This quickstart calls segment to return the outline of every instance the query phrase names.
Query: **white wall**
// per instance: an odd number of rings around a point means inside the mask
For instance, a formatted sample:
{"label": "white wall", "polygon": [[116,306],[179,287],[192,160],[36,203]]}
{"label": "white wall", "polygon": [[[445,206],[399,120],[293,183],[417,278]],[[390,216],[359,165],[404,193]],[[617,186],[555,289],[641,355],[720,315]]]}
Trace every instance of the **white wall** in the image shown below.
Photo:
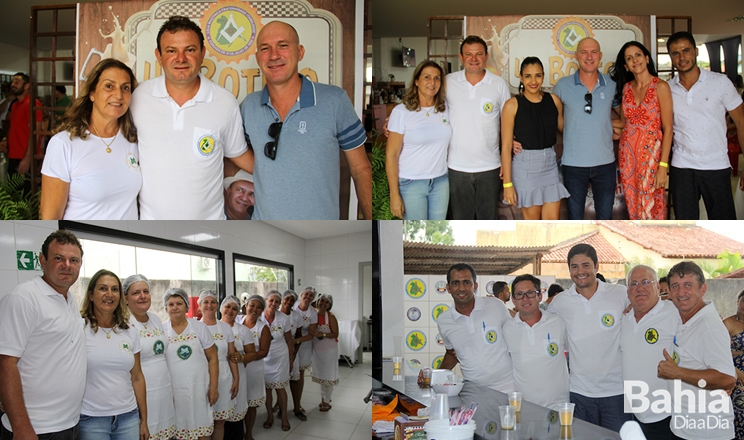
{"label": "white wall", "polygon": [[[318,292],[331,294],[334,300],[333,311],[339,321],[346,320],[361,321],[362,292],[366,290],[366,286],[360,288],[359,263],[372,261],[371,228],[369,232],[309,240],[305,241],[304,254],[304,276],[302,271],[296,270],[296,288],[299,290],[308,285],[315,287]],[[369,281],[371,290],[371,277]]]}
{"label": "white wall", "polygon": [[[401,297],[404,276],[403,271],[403,244],[402,221],[398,220],[380,221],[380,253],[382,257],[380,263],[382,291],[382,326],[383,330],[382,353],[383,357],[389,357],[403,354],[405,309]],[[380,325],[380,317],[374,317],[376,325]]]}
{"label": "white wall", "polygon": [[28,73],[30,65],[29,54],[29,49],[21,47],[0,42],[0,65],[3,71],[7,71],[12,73],[21,72]]}
{"label": "white wall", "polygon": [[388,74],[394,74],[396,82],[406,82],[406,87],[410,86],[412,76],[415,68],[395,67],[401,65],[399,59],[392,57],[399,57],[401,46],[415,49],[416,55],[416,62],[417,64],[427,59],[427,37],[408,37],[401,39],[400,43],[398,38],[387,38],[375,39],[373,43],[373,76],[379,81],[388,82]]}

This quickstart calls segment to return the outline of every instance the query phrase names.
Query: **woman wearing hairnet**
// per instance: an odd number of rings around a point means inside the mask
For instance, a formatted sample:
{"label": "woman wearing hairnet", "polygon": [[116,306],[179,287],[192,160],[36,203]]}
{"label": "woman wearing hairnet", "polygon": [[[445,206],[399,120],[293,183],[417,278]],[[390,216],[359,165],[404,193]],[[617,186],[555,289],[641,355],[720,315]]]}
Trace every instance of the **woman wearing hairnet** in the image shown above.
{"label": "woman wearing hairnet", "polygon": [[280,415],[282,422],[282,430],[287,432],[291,428],[287,416],[287,394],[285,388],[289,383],[290,370],[292,361],[294,357],[294,344],[291,332],[292,327],[288,316],[279,310],[282,296],[278,290],[270,290],[266,296],[266,308],[260,319],[267,324],[272,338],[269,348],[269,352],[264,361],[264,375],[266,390],[266,407],[268,414],[267,420],[263,425],[265,429],[270,429],[273,423],[272,400],[271,390],[276,389],[280,406]]}
{"label": "woman wearing hairnet", "polygon": [[316,336],[313,340],[312,380],[321,385],[321,396],[320,411],[325,412],[332,408],[330,404],[333,387],[339,383],[338,368],[338,323],[335,315],[330,312],[333,305],[333,297],[329,294],[321,294],[317,302],[318,323],[316,331]]}
{"label": "woman wearing hairnet", "polygon": [[252,429],[255,422],[257,407],[264,404],[266,392],[264,380],[264,359],[267,355],[271,341],[271,335],[268,327],[260,317],[265,309],[265,301],[262,296],[254,294],[246,297],[244,306],[246,313],[243,325],[252,333],[256,352],[255,360],[246,365],[247,388],[248,410],[246,414],[246,427],[245,440],[253,440]]}

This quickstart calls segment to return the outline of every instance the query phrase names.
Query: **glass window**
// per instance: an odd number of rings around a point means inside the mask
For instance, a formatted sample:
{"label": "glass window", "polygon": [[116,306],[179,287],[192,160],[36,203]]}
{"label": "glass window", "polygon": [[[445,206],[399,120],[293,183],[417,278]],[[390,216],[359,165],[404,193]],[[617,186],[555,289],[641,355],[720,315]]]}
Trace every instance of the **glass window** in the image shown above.
{"label": "glass window", "polygon": [[234,255],[235,291],[238,297],[244,292],[264,296],[269,290],[274,289],[283,292],[288,289],[293,289],[293,266],[280,263],[263,260],[256,260],[246,256]]}

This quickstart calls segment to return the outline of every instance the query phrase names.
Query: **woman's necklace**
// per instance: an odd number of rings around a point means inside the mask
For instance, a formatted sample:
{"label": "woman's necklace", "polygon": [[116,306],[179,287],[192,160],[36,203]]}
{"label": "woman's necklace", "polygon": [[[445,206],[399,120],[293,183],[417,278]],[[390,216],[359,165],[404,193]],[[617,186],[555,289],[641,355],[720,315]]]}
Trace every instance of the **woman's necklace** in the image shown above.
{"label": "woman's necklace", "polygon": [[111,338],[110,333],[113,332],[113,328],[112,328],[108,331],[106,331],[106,329],[102,327],[100,327],[106,334],[106,338],[109,339]]}
{"label": "woman's necklace", "polygon": [[118,130],[113,139],[108,143],[105,142],[103,138],[99,135],[95,127],[91,123],[91,128],[92,126],[93,130],[96,135],[104,144],[107,148],[106,147],[106,152],[109,153],[112,151],[110,147],[113,143],[118,135]]}
{"label": "woman's necklace", "polygon": [[744,323],[744,321],[743,321],[739,318],[738,311],[735,315],[735,319],[741,323]]}
{"label": "woman's necklace", "polygon": [[430,116],[430,112],[433,110],[434,106],[431,106],[427,108],[429,109],[422,107],[421,108],[425,113],[427,118],[428,117]]}

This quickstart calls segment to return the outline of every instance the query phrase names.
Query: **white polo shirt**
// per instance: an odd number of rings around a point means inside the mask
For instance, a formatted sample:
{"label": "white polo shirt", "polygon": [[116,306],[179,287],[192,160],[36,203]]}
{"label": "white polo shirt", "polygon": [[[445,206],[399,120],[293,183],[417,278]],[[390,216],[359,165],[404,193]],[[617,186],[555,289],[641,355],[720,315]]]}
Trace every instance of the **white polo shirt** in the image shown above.
{"label": "white polo shirt", "polygon": [[[86,383],[86,342],[83,330],[84,322],[80,315],[77,304],[71,293],[67,293],[67,300],[48,285],[41,277],[37,276],[32,280],[19,285],[11,292],[0,299],[0,354],[19,358],[17,366],[20,373],[24,401],[32,426],[37,434],[51,433],[68,429],[78,424]],[[2,415],[2,422],[6,429],[12,430],[7,415]]]}
{"label": "white polo shirt", "polygon": [[566,348],[565,327],[562,319],[555,313],[542,312],[540,320],[531,327],[521,320],[518,313],[504,324],[503,331],[514,368],[514,381],[516,389],[522,393],[525,400],[547,407],[552,407],[560,403],[569,401],[569,378],[567,365],[564,353]]}
{"label": "white polo shirt", "polygon": [[[672,356],[679,358],[678,366],[695,370],[714,369],[729,376],[736,377],[730,346],[730,338],[727,330],[711,301],[705,301],[706,305],[684,324],[679,319]],[[690,399],[682,396],[679,408],[675,407],[671,423],[671,431],[679,437],[686,439],[728,440],[734,438],[734,415],[731,400],[727,395],[722,400],[720,393],[726,394],[720,390],[704,390],[706,404],[702,406],[706,412],[698,412],[700,404],[698,400],[700,388],[681,381],[676,386],[674,380],[668,380],[668,389],[672,395],[672,405],[675,400],[674,387],[679,387],[683,393],[692,394],[696,397],[696,408],[689,408]],[[716,413],[711,412],[710,403],[723,400],[728,407],[722,412]],[[727,429],[720,429],[725,422]],[[701,421],[705,429],[699,429]],[[715,418],[717,425],[712,424]],[[694,427],[689,425],[694,422]]]}
{"label": "white polo shirt", "polygon": [[725,112],[736,108],[742,104],[742,99],[727,76],[700,68],[699,80],[688,91],[680,84],[679,75],[675,76],[669,83],[673,99],[674,123],[673,152],[671,165],[675,167],[703,170],[718,170],[730,168],[727,145]]}
{"label": "white polo shirt", "polygon": [[242,121],[236,99],[227,91],[200,74],[200,87],[196,95],[180,107],[168,94],[163,76],[143,82],[134,91],[131,102],[131,111],[138,133],[140,166],[142,177],[142,188],[139,194],[140,219],[175,220],[225,220],[223,186],[223,157],[231,158],[239,156],[247,150]]}
{"label": "white polo shirt", "polygon": [[475,85],[470,84],[465,77],[465,70],[449,73],[446,77],[446,103],[449,113],[452,136],[449,144],[448,167],[456,171],[472,173],[494,170],[501,166],[500,143],[499,135],[501,111],[506,101],[511,97],[507,83],[499,76],[486,70],[484,78]]}
{"label": "white polo shirt", "polygon": [[[651,395],[656,390],[667,390],[668,381],[657,376],[658,365],[664,358],[663,349],[667,350],[671,355],[674,337],[680,319],[678,311],[672,302],[659,299],[658,303],[644,316],[637,323],[632,310],[622,317],[620,345],[622,357],[622,375],[624,381],[641,381],[648,385],[649,390],[645,397],[654,402],[657,398]],[[652,412],[650,406],[646,411],[633,413],[642,423],[650,423],[657,422],[669,416],[665,413],[659,414]],[[630,411],[630,403],[637,408],[642,404],[637,398],[630,402],[626,393],[625,398],[625,412]],[[630,391],[635,394],[641,393],[641,388],[633,387]]]}
{"label": "white polo shirt", "polygon": [[476,296],[474,308],[469,317],[456,312],[454,305],[440,315],[437,321],[438,328],[446,349],[454,349],[460,364],[461,370],[465,379],[502,392],[514,391],[514,385],[511,360],[509,356],[505,339],[502,333],[503,324],[511,318],[503,302],[496,298],[484,298]]}
{"label": "white polo shirt", "polygon": [[615,396],[623,394],[623,387],[620,348],[620,330],[622,313],[629,303],[625,286],[604,283],[598,280],[598,288],[594,295],[588,300],[577,292],[575,284],[555,297],[551,303],[548,310],[556,313],[562,317],[566,326],[570,373],[570,391],[592,398]]}

